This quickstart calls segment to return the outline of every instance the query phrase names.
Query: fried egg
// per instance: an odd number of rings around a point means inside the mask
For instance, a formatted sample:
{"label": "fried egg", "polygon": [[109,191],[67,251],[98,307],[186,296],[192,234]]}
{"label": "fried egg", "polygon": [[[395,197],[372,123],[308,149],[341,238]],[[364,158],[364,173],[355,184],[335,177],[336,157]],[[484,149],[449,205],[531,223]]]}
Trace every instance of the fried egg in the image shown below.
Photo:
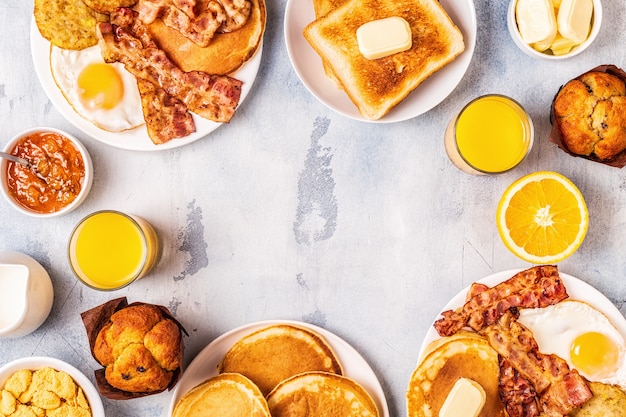
{"label": "fried egg", "polygon": [[555,354],[565,360],[571,368],[577,369],[579,373],[589,380],[619,386],[626,390],[626,343],[624,337],[604,314],[588,304],[580,301],[568,300],[545,308],[529,309],[520,310],[520,316],[518,321],[531,330],[538,345],[539,351],[546,354]]}
{"label": "fried egg", "polygon": [[65,98],[78,114],[100,128],[108,131],[117,132],[133,128],[144,124],[141,101],[135,77],[131,74],[119,63],[105,63],[102,57],[100,47],[95,46],[80,50],[69,50],[55,47],[51,47],[50,62],[51,72],[56,83]]}

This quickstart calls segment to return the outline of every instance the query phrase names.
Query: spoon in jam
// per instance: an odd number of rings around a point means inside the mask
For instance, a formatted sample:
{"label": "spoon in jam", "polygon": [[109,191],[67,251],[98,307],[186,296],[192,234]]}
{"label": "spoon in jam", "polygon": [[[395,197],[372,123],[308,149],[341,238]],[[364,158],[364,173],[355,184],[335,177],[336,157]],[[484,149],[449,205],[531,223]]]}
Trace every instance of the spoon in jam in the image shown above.
{"label": "spoon in jam", "polygon": [[32,171],[37,177],[46,182],[45,177],[37,170],[37,166],[29,161],[23,158],[4,152],[0,151],[0,157],[20,164],[26,167]]}

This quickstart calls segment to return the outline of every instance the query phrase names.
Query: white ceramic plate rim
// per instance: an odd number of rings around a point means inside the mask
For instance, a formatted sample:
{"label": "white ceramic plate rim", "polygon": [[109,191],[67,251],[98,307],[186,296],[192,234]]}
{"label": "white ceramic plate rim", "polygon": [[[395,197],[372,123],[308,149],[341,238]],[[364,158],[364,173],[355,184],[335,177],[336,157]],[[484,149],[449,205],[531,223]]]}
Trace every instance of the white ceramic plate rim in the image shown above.
{"label": "white ceramic plate rim", "polygon": [[[586,302],[605,314],[622,335],[626,338],[626,320],[619,310],[609,299],[596,289],[587,283],[579,279],[559,271],[559,275],[562,279],[570,299],[582,301]],[[524,269],[515,269],[500,272],[490,275],[478,281],[479,282],[491,287],[504,281]],[[459,308],[464,304],[466,295],[469,288],[468,286],[454,297],[443,307],[442,312],[447,310]],[[433,326],[430,326],[420,350],[420,357],[430,343],[435,340],[440,338]]]}
{"label": "white ceramic plate rim", "polygon": [[336,354],[342,366],[345,376],[352,378],[365,388],[372,397],[378,408],[381,417],[389,417],[388,405],[381,385],[374,372],[365,360],[352,346],[335,334],[323,328],[303,322],[286,320],[271,320],[252,323],[236,328],[221,335],[208,345],[193,359],[174,389],[168,415],[172,417],[174,408],[177,403],[184,394],[200,383],[218,374],[217,369],[219,363],[233,344],[243,337],[252,332],[271,325],[282,324],[291,324],[308,328],[322,335]]}
{"label": "white ceramic plate rim", "polygon": [[333,82],[325,75],[321,59],[302,35],[303,28],[315,19],[315,15],[312,2],[301,0],[288,0],[286,7],[284,33],[288,54],[292,65],[298,77],[311,94],[317,99],[331,109],[345,116],[356,120],[377,123],[390,123],[402,121],[418,116],[432,109],[452,93],[467,71],[475,49],[477,27],[476,14],[473,0],[440,0],[441,4],[464,35],[465,49],[455,60],[430,77],[385,116],[378,120],[372,121],[361,116],[356,107],[344,92],[338,89]]}
{"label": "white ceramic plate rim", "polygon": [[[32,57],[36,74],[46,94],[54,106],[67,120],[84,133],[101,142],[119,148],[140,151],[158,151],[181,147],[204,137],[223,124],[214,122],[192,114],[196,125],[196,132],[184,138],[174,139],[159,145],[152,143],[144,125],[122,132],[110,132],[99,128],[77,114],[71,106],[65,99],[55,82],[50,69],[49,59],[50,51],[50,43],[42,37],[33,18],[31,24],[30,39]],[[243,82],[239,105],[241,105],[251,89],[260,66],[263,44],[263,38],[254,56],[232,75]],[[235,122],[237,115],[236,113],[231,122]]]}
{"label": "white ceramic plate rim", "polygon": [[59,359],[48,357],[26,357],[14,360],[3,365],[0,369],[0,388],[4,387],[7,380],[14,372],[23,369],[37,370],[46,367],[50,367],[56,370],[65,372],[71,375],[74,380],[83,390],[91,407],[92,417],[105,417],[104,409],[101,398],[97,390],[91,382],[83,373],[73,366]]}

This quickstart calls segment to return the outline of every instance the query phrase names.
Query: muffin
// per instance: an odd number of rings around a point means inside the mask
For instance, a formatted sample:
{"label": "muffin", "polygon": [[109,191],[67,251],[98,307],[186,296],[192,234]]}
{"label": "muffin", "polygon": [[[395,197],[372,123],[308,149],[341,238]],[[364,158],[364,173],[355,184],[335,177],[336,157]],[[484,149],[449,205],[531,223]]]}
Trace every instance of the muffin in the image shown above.
{"label": "muffin", "polygon": [[162,391],[169,386],[176,370],[181,366],[182,348],[182,335],[178,324],[164,314],[158,306],[145,304],[127,306],[115,312],[97,334],[93,348],[94,357],[105,369],[105,380],[113,387],[123,391],[134,393],[146,393]]}
{"label": "muffin", "polygon": [[594,157],[602,161],[610,161],[626,149],[626,85],[622,78],[608,72],[592,70],[570,81],[558,92],[553,105],[555,121],[561,134],[562,144],[573,154],[590,157]]}

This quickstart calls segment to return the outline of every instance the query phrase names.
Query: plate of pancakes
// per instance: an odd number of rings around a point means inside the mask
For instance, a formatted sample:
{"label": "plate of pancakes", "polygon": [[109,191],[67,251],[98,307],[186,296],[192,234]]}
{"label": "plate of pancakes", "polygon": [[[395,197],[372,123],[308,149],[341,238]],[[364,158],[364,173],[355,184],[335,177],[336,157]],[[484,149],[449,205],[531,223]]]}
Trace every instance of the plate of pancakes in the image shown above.
{"label": "plate of pancakes", "polygon": [[[196,130],[185,136],[158,142],[153,140],[147,131],[142,108],[142,102],[137,86],[137,79],[118,62],[107,64],[109,68],[113,68],[122,80],[107,82],[108,74],[114,71],[101,72],[90,70],[97,64],[103,63],[100,45],[60,47],[43,36],[35,15],[31,23],[30,44],[35,70],[42,87],[52,103],[65,118],[85,134],[99,141],[118,148],[141,151],[152,151],[169,149],[183,146],[206,136],[223,124],[190,112]],[[158,19],[146,27],[158,46],[178,68],[185,72],[200,71],[210,74],[226,75],[242,82],[241,92],[237,106],[242,103],[251,90],[260,65],[263,47],[262,42],[266,19],[265,0],[251,0],[252,10],[245,26],[230,33],[217,33],[207,47],[201,47]],[[115,103],[104,109],[84,104],[84,91],[90,91],[103,96],[116,96]],[[73,34],[69,23],[66,36],[80,38],[79,34]],[[163,120],[171,117],[163,113]],[[55,16],[45,17],[53,21]],[[61,3],[66,0],[54,0]]]}
{"label": "plate of pancakes", "polygon": [[[452,93],[467,71],[475,49],[477,26],[475,9],[473,0],[440,0],[440,4],[463,35],[464,51],[452,61],[430,75],[396,105],[385,115],[375,120],[363,116],[341,87],[335,78],[327,74],[324,62],[309,43],[303,34],[304,29],[310,24],[344,5],[349,0],[287,0],[284,32],[288,54],[295,72],[308,91],[319,101],[338,113],[355,120],[379,123],[390,123],[403,121],[420,115],[432,109]],[[385,11],[380,11],[380,16],[384,15]],[[414,41],[414,47],[418,43]],[[420,1],[414,2],[419,5]],[[423,3],[431,2],[427,0]]]}
{"label": "plate of pancakes", "polygon": [[[570,369],[575,369],[589,385],[594,397],[574,409],[570,415],[593,415],[622,416],[626,405],[626,320],[615,305],[599,291],[585,282],[568,274],[557,273],[567,293],[567,298],[545,307],[531,308],[519,307],[517,321],[530,330],[541,354],[557,356],[566,362]],[[436,415],[442,407],[454,384],[460,379],[468,379],[476,382],[484,389],[486,400],[479,416],[508,416],[499,392],[499,356],[486,337],[466,327],[450,336],[441,337],[432,325],[426,335],[421,347],[418,362],[409,382],[407,392],[408,417],[422,416],[428,410]],[[491,288],[502,283],[524,270],[507,270],[487,276],[475,282]],[[450,300],[443,308],[441,314],[448,311],[458,311],[466,302],[471,287],[467,287]]]}
{"label": "plate of pancakes", "polygon": [[239,405],[224,405],[224,398],[245,397],[240,403],[258,404],[258,410],[240,410],[245,416],[259,410],[260,415],[264,415],[281,416],[283,404],[294,404],[293,396],[304,397],[329,393],[327,398],[317,397],[314,402],[320,404],[329,404],[331,394],[340,391],[350,394],[338,396],[342,398],[354,398],[349,407],[362,407],[371,416],[389,417],[387,402],[382,388],[374,372],[362,356],[348,343],[328,330],[304,322],[271,320],[252,323],[234,329],[216,338],[199,353],[185,370],[173,393],[169,412],[169,416],[182,417],[194,415],[194,408],[211,409],[215,411],[217,407],[235,407]]}

